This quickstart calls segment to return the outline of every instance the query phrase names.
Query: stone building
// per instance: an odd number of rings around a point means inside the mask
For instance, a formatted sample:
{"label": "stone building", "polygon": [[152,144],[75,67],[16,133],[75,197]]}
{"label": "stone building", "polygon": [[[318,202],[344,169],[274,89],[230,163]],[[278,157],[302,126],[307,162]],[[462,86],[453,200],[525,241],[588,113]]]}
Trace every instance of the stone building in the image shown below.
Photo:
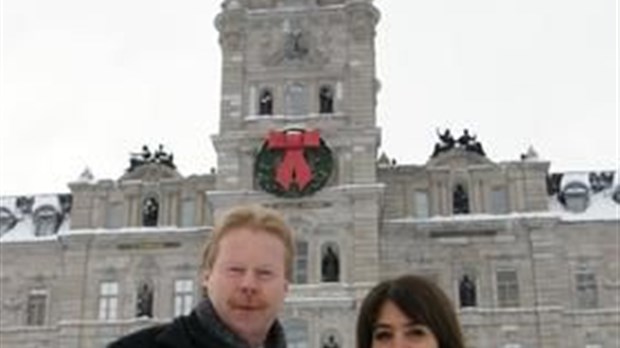
{"label": "stone building", "polygon": [[442,132],[426,163],[419,165],[397,165],[385,155],[378,156],[381,134],[376,122],[375,28],[380,14],[370,0],[226,0],[216,21],[223,56],[220,125],[219,133],[212,137],[218,158],[217,169],[210,174],[183,176],[176,170],[172,155],[160,148],[152,153],[146,146],[131,158],[129,168],[116,180],[96,180],[87,172],[69,185],[70,194],[11,197],[0,197],[1,306],[0,341],[3,347],[102,347],[118,336],[189,311],[200,297],[199,256],[218,213],[236,204],[254,202],[282,210],[297,231],[294,281],[282,317],[291,347],[320,347],[335,342],[340,347],[354,347],[354,326],[358,306],[369,287],[382,279],[405,273],[423,274],[439,284],[457,306],[469,347],[616,347],[620,339],[619,221],[620,187],[617,172],[549,173],[549,162],[540,160],[533,150],[512,161],[496,162],[486,156],[480,141],[465,131],[457,139],[448,131]]}

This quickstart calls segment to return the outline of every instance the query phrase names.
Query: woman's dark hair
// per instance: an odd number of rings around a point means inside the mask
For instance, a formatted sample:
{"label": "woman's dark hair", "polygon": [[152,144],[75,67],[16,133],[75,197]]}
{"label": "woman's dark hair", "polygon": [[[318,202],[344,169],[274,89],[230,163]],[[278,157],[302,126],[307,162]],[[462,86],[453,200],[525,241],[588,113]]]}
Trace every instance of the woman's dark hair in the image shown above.
{"label": "woman's dark hair", "polygon": [[388,301],[392,302],[408,317],[416,324],[428,326],[437,340],[439,348],[465,348],[464,341],[456,314],[450,301],[444,293],[437,285],[422,277],[411,275],[406,275],[398,278],[381,282],[372,289],[362,303],[357,323],[357,348],[370,348],[372,344],[373,329],[377,322],[379,312],[384,304]]}

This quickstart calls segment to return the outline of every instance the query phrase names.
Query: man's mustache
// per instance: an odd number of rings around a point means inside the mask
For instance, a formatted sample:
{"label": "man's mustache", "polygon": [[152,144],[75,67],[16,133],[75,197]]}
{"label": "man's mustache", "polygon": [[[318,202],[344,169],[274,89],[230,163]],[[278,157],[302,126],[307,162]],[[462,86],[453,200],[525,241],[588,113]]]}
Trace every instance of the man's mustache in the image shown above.
{"label": "man's mustache", "polygon": [[233,308],[249,310],[256,310],[263,309],[268,307],[267,301],[258,296],[254,295],[238,295],[230,297],[227,301],[228,305]]}

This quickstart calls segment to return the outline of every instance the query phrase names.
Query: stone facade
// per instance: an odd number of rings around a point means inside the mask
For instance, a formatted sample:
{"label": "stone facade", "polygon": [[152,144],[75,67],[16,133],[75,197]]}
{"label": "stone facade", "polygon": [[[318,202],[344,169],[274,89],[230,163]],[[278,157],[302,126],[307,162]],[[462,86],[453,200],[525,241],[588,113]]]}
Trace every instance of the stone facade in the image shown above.
{"label": "stone facade", "polygon": [[[216,21],[223,55],[220,130],[212,139],[218,155],[217,172],[183,177],[172,166],[152,161],[136,162],[117,180],[94,180],[87,175],[70,184],[71,195],[0,198],[1,303],[0,338],[3,347],[103,347],[114,338],[185,312],[200,298],[199,257],[217,214],[235,204],[253,202],[279,208],[296,228],[298,251],[293,284],[282,317],[292,347],[319,347],[332,336],[343,347],[353,347],[356,311],[367,290],[379,280],[405,273],[422,274],[437,282],[457,305],[469,347],[613,347],[620,340],[619,215],[620,188],[616,172],[582,178],[551,175],[548,162],[538,160],[533,152],[518,160],[496,163],[479,152],[460,145],[443,147],[423,165],[396,165],[384,155],[377,159],[380,136],[375,114],[378,83],[375,70],[374,31],[380,15],[370,0],[226,0]],[[313,194],[290,199],[264,192],[256,182],[256,158],[270,130],[317,130],[333,156],[333,171],[325,187]],[[329,250],[337,255],[338,273],[327,278],[325,260]]]}

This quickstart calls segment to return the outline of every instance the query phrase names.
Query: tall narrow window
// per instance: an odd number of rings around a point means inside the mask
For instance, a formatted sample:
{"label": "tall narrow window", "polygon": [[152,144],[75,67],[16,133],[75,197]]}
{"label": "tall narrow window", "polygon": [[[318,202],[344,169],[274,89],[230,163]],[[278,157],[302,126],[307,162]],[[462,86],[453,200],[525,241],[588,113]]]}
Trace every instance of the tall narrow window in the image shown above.
{"label": "tall narrow window", "polygon": [[500,307],[518,307],[520,302],[519,299],[519,286],[518,281],[517,274],[516,270],[512,269],[505,269],[501,270],[498,270],[496,274],[497,295],[498,305]]}
{"label": "tall narrow window", "polygon": [[292,348],[309,348],[309,339],[308,324],[305,320],[298,318],[292,318],[283,322],[283,326],[287,342],[287,347]]}
{"label": "tall narrow window", "polygon": [[113,320],[117,318],[118,302],[119,289],[118,282],[100,282],[99,305],[99,320]]}
{"label": "tall narrow window", "polygon": [[155,197],[150,197],[145,199],[144,198],[142,209],[142,225],[148,227],[158,226],[159,208],[159,203]]}
{"label": "tall narrow window", "polygon": [[453,194],[453,214],[468,214],[470,211],[469,204],[469,200],[468,193],[465,186],[462,184],[458,184],[454,187]]}
{"label": "tall narrow window", "polygon": [[123,215],[122,217],[123,210],[123,206],[121,202],[113,202],[108,205],[106,212],[106,223],[105,221],[106,228],[121,228],[123,225]]}
{"label": "tall narrow window", "polygon": [[332,87],[328,85],[322,85],[319,90],[319,112],[323,114],[334,113],[334,91]]}
{"label": "tall narrow window", "polygon": [[508,198],[506,189],[503,187],[497,187],[492,189],[491,193],[490,202],[491,205],[490,208],[491,213],[496,214],[503,214],[508,213]]}
{"label": "tall narrow window", "polygon": [[271,90],[267,88],[265,88],[260,91],[258,104],[259,114],[260,115],[272,115],[273,113],[273,94]]}
{"label": "tall narrow window", "polygon": [[191,312],[193,305],[193,288],[194,284],[193,280],[189,279],[183,279],[174,281],[174,317],[188,314]]}
{"label": "tall narrow window", "polygon": [[181,212],[181,224],[180,222],[181,227],[188,227],[195,226],[195,221],[194,223],[195,215],[195,199],[185,199],[182,201]]}
{"label": "tall narrow window", "polygon": [[47,301],[48,295],[46,290],[40,289],[34,289],[28,294],[27,303],[26,324],[32,326],[41,326],[45,324]]}
{"label": "tall narrow window", "polygon": [[294,283],[300,284],[304,284],[308,282],[308,242],[303,240],[297,240],[296,243],[296,254],[295,259],[294,278],[293,276]]}
{"label": "tall narrow window", "polygon": [[585,309],[589,309],[598,307],[598,291],[595,274],[591,271],[587,269],[584,269],[577,272],[575,276],[576,282],[577,304],[579,308]]}
{"label": "tall narrow window", "polygon": [[428,192],[420,190],[415,190],[413,199],[414,209],[414,216],[418,218],[425,218],[429,217],[429,201]]}

